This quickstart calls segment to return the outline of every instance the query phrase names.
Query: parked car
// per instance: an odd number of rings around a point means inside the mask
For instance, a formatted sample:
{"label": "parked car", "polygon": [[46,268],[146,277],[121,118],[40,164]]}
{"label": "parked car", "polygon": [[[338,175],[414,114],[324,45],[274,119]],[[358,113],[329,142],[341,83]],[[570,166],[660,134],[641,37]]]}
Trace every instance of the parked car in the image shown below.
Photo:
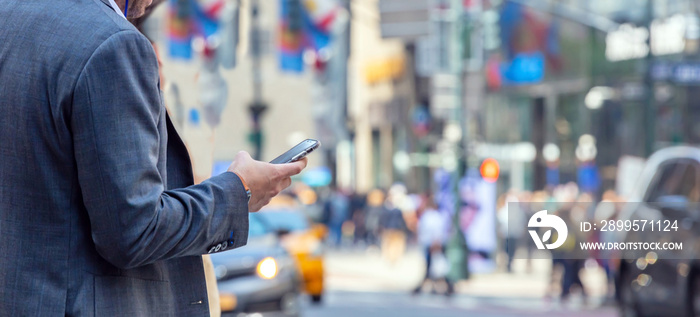
{"label": "parked car", "polygon": [[241,313],[270,313],[288,316],[295,316],[299,314],[299,295],[301,287],[301,283],[295,261],[281,245],[278,237],[273,229],[266,226],[265,222],[255,213],[251,213],[249,217],[249,240],[246,246],[227,252],[216,253],[211,255],[217,280],[221,306],[222,316],[235,316]]}
{"label": "parked car", "polygon": [[281,237],[281,244],[294,258],[303,283],[303,290],[310,295],[313,303],[321,302],[324,289],[324,272],[322,240],[326,233],[325,225],[312,225],[302,211],[294,205],[284,204],[272,204],[256,214],[265,225],[278,233]]}
{"label": "parked car", "polygon": [[632,230],[621,232],[618,241],[633,242],[683,242],[683,250],[671,250],[643,251],[633,255],[630,250],[620,254],[622,259],[616,273],[616,297],[619,303],[622,316],[700,316],[700,251],[700,209],[698,205],[700,198],[700,149],[692,147],[683,146],[664,149],[657,152],[650,157],[639,179],[638,187],[621,213],[619,219],[625,221],[652,221],[669,227],[669,231],[650,230],[638,231]]}

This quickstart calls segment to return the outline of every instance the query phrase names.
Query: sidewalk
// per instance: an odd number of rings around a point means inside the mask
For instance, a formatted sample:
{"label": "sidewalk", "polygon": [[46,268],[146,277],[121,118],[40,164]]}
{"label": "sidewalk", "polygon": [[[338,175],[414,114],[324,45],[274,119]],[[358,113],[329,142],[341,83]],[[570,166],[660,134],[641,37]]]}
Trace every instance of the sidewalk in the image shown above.
{"label": "sidewalk", "polygon": [[[530,269],[528,270],[526,260],[517,259],[513,261],[513,273],[502,272],[474,275],[469,280],[463,281],[458,283],[457,288],[460,293],[476,296],[501,297],[536,298],[544,298],[548,293],[552,276],[551,270],[552,262],[548,259],[542,259],[532,260]],[[592,298],[603,297],[607,290],[604,271],[600,268],[593,265],[589,265],[590,267],[582,271],[580,275],[588,293]],[[556,281],[554,287],[558,288]]]}
{"label": "sidewalk", "polygon": [[[370,292],[397,292],[408,293],[422,280],[425,268],[422,254],[416,249],[409,249],[404,257],[393,266],[383,260],[379,251],[360,251],[356,250],[340,251],[329,251],[325,256],[326,286],[329,291]],[[457,295],[479,300],[480,302],[489,301],[538,307],[551,306],[553,301],[547,300],[546,296],[550,280],[551,260],[534,260],[528,273],[526,260],[515,260],[513,263],[514,273],[499,272],[472,275],[470,279],[456,283]],[[581,275],[591,299],[591,303],[599,303],[603,298],[606,288],[604,273],[600,268],[592,267],[585,270]]]}
{"label": "sidewalk", "polygon": [[376,292],[407,292],[414,288],[422,278],[424,274],[423,256],[416,250],[409,249],[403,258],[393,265],[383,260],[379,251],[370,249],[366,251],[353,250],[341,251],[330,250],[325,257],[325,283],[327,289],[341,291]]}

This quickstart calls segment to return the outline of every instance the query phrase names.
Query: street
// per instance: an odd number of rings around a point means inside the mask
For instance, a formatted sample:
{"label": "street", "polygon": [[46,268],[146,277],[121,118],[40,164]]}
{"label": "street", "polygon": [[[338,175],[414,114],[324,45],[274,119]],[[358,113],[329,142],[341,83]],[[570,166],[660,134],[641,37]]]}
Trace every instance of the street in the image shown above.
{"label": "street", "polygon": [[587,281],[587,289],[591,296],[587,304],[583,303],[580,296],[565,304],[553,299],[546,299],[543,293],[546,291],[548,277],[546,261],[534,261],[531,273],[525,273],[525,261],[516,264],[516,274],[499,273],[477,274],[467,281],[456,284],[457,294],[450,298],[426,291],[419,295],[411,295],[410,291],[420,280],[423,269],[419,252],[410,249],[399,262],[393,265],[384,262],[378,253],[359,251],[329,252],[326,257],[326,286],[327,292],[321,305],[315,306],[306,299],[302,300],[303,316],[331,316],[335,317],[354,316],[518,316],[617,316],[616,307],[601,305],[600,286],[598,273],[594,270],[583,274],[583,279]]}
{"label": "street", "polygon": [[376,316],[480,316],[495,317],[518,316],[575,316],[579,317],[588,316],[617,316],[615,307],[610,307],[578,310],[572,310],[552,305],[547,305],[543,302],[525,298],[483,298],[457,294],[454,298],[448,299],[438,295],[430,295],[412,296],[407,293],[374,293],[331,291],[322,305],[316,307],[305,303],[303,316],[311,317],[322,316],[344,317],[355,316],[371,317]]}

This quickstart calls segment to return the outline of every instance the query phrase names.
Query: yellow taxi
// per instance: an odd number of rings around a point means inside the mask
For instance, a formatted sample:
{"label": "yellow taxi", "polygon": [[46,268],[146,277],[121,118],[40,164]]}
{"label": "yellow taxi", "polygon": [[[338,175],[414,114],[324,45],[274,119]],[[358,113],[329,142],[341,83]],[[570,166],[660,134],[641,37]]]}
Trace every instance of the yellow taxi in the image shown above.
{"label": "yellow taxi", "polygon": [[301,205],[295,203],[291,197],[278,196],[271,203],[258,213],[262,221],[266,222],[266,226],[273,228],[279,234],[281,244],[296,261],[303,287],[303,291],[310,295],[313,302],[318,304],[322,299],[324,288],[323,239],[327,232],[325,226],[318,224],[311,224],[307,217],[302,211]]}

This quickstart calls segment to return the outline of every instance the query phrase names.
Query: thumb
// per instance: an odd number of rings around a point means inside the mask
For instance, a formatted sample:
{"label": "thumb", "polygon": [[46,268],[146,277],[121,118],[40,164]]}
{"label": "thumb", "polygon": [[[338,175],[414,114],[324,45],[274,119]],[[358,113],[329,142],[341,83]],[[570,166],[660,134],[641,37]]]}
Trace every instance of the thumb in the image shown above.
{"label": "thumb", "polygon": [[236,156],[236,159],[252,160],[252,158],[248,152],[244,151],[239,151]]}
{"label": "thumb", "polygon": [[303,158],[298,161],[290,163],[276,165],[276,166],[281,173],[287,177],[299,174],[307,165],[308,160],[305,156],[305,158]]}

